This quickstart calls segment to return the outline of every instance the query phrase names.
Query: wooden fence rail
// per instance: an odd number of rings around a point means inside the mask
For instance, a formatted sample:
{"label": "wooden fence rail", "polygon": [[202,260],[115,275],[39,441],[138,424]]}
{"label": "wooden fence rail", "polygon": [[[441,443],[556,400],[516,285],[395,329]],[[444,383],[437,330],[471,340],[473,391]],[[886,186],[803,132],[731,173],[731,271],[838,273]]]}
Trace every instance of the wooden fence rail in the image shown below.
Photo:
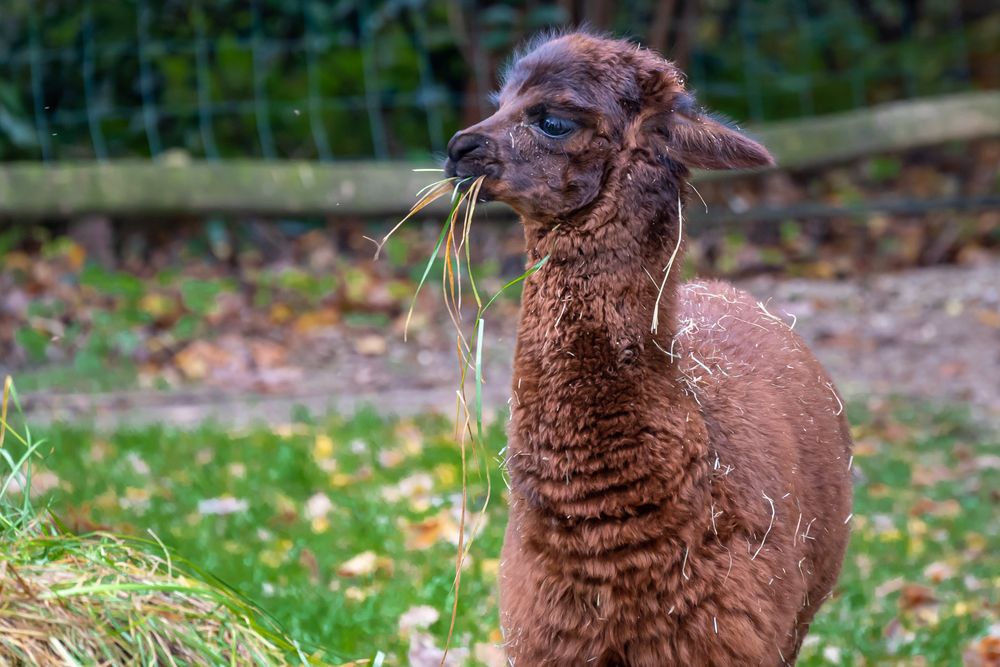
{"label": "wooden fence rail", "polygon": [[[334,216],[398,216],[411,206],[416,190],[434,178],[433,174],[412,172],[416,164],[399,162],[331,163],[262,160],[192,161],[171,153],[160,159],[70,163],[0,163],[0,218],[17,221],[46,218],[72,218],[89,214],[137,217],[220,215],[291,216],[316,214]],[[1000,136],[1000,91],[986,91],[889,104],[858,111],[763,126],[750,131],[774,152],[782,169],[803,169],[869,155],[949,142]],[[698,174],[698,178],[726,178],[725,174]]]}

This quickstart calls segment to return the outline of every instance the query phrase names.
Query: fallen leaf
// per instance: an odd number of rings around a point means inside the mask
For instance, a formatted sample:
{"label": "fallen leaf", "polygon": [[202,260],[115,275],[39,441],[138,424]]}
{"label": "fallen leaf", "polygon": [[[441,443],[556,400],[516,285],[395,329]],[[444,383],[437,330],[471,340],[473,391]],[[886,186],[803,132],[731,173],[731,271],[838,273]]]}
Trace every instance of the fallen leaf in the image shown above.
{"label": "fallen leaf", "polygon": [[273,568],[278,568],[284,564],[293,546],[291,540],[284,538],[275,541],[261,550],[258,554],[258,559],[266,566]]}
{"label": "fallen leaf", "polygon": [[880,535],[892,532],[899,532],[896,527],[894,518],[888,514],[873,514],[870,518],[871,524],[876,535]]}
{"label": "fallen leaf", "polygon": [[110,489],[96,496],[93,500],[94,506],[106,512],[119,506],[119,501],[118,497],[114,491]]}
{"label": "fallen leaf", "polygon": [[499,571],[499,559],[484,559],[480,561],[480,566],[482,574],[491,579],[496,578]]}
{"label": "fallen leaf", "polygon": [[327,516],[333,508],[333,504],[327,495],[321,492],[317,492],[306,501],[304,512],[304,518],[309,521],[313,532],[318,534],[326,532],[329,527],[329,521]]}
{"label": "fallen leaf", "polygon": [[134,452],[129,452],[126,456],[126,460],[134,472],[139,475],[145,476],[150,473],[150,467],[139,455]]}
{"label": "fallen leaf", "polygon": [[876,454],[881,448],[879,441],[873,438],[867,437],[863,439],[856,439],[853,453],[856,458],[870,457]]}
{"label": "fallen leaf", "polygon": [[409,667],[460,667],[466,664],[468,657],[468,650],[463,648],[451,648],[446,655],[443,649],[437,646],[432,636],[424,633],[413,633],[410,637],[410,645],[408,653]]}
{"label": "fallen leaf", "polygon": [[1000,624],[995,624],[988,629],[987,635],[973,642],[963,653],[963,667],[1000,667]]}
{"label": "fallen leaf", "polygon": [[318,434],[315,439],[313,449],[313,453],[314,459],[319,460],[330,458],[333,454],[334,450],[334,446],[332,438],[326,434]]}
{"label": "fallen leaf", "polygon": [[387,347],[387,343],[384,337],[374,334],[363,336],[355,341],[355,351],[359,354],[366,356],[379,356],[385,354]]}
{"label": "fallen leaf", "polygon": [[229,366],[232,361],[231,355],[223,349],[208,342],[199,340],[191,343],[174,356],[174,363],[188,380],[199,380],[204,379],[215,369]]}
{"label": "fallen leaf", "polygon": [[951,379],[959,377],[965,374],[969,371],[969,366],[965,362],[957,361],[947,361],[938,365],[938,375],[943,378]]}
{"label": "fallen leaf", "polygon": [[25,272],[29,271],[32,265],[32,259],[27,253],[19,251],[12,251],[3,256],[3,261],[5,269],[12,272],[16,270]]}
{"label": "fallen leaf", "polygon": [[118,497],[118,504],[120,508],[134,511],[138,513],[144,512],[148,507],[151,496],[149,489],[136,487],[126,487],[124,497]]}
{"label": "fallen leaf", "polygon": [[333,509],[333,505],[328,496],[321,492],[317,492],[306,501],[304,516],[308,521],[319,517],[324,517]]}
{"label": "fallen leaf", "polygon": [[396,437],[401,443],[401,451],[408,456],[413,456],[421,453],[423,449],[423,435],[420,429],[412,421],[402,421],[397,426],[395,430]]}
{"label": "fallen leaf", "polygon": [[874,594],[876,598],[883,598],[890,594],[899,590],[905,585],[905,580],[901,577],[896,577],[886,581],[879,585],[874,590]]}
{"label": "fallen leaf", "polygon": [[291,424],[279,424],[273,427],[272,432],[279,437],[287,439],[296,436],[305,435],[309,433],[309,429],[306,425],[298,423]]}
{"label": "fallen leaf", "polygon": [[380,465],[384,468],[392,468],[397,466],[405,460],[405,455],[400,451],[396,449],[384,449],[379,452],[377,457]]}
{"label": "fallen leaf", "polygon": [[893,618],[886,626],[883,630],[883,637],[885,638],[887,647],[891,653],[896,653],[904,646],[912,642],[915,638],[915,633],[911,630],[906,629],[899,618]]}
{"label": "fallen leaf", "polygon": [[399,632],[401,636],[407,636],[414,630],[419,630],[426,629],[438,620],[440,616],[439,612],[432,607],[425,605],[412,607],[400,616],[398,623]]}
{"label": "fallen leaf", "polygon": [[270,340],[254,340],[249,343],[250,354],[254,364],[258,368],[273,368],[286,365],[288,357],[288,350],[283,346]]}
{"label": "fallen leaf", "polygon": [[329,475],[328,479],[331,486],[335,488],[343,488],[359,482],[368,481],[372,476],[372,469],[367,466],[362,466],[356,470],[353,474],[349,474],[341,472],[335,472]]}
{"label": "fallen leaf", "polygon": [[829,645],[824,647],[822,653],[824,660],[831,663],[840,664],[841,660],[842,650],[838,647]]}
{"label": "fallen leaf", "polygon": [[334,472],[337,468],[337,462],[334,456],[334,443],[332,439],[329,435],[320,433],[316,436],[312,450],[313,458],[320,469],[324,472],[330,474]]}
{"label": "fallen leaf", "polygon": [[506,667],[508,664],[505,653],[501,646],[489,643],[476,643],[473,648],[473,656],[475,660],[487,667]]}
{"label": "fallen leaf", "polygon": [[925,605],[932,604],[937,601],[931,589],[922,585],[909,583],[902,586],[898,603],[899,607],[901,611],[910,611],[916,608]]}
{"label": "fallen leaf", "polygon": [[961,514],[961,505],[956,499],[952,498],[940,502],[932,500],[928,498],[921,498],[911,507],[910,514],[915,517],[925,515],[947,518],[953,518]]}
{"label": "fallen leaf", "polygon": [[304,313],[296,318],[292,326],[295,332],[300,334],[307,335],[315,333],[318,330],[329,328],[335,325],[339,322],[339,314],[334,310],[330,308],[317,310]]}
{"label": "fallen leaf", "polygon": [[416,550],[424,550],[442,541],[447,541],[457,545],[460,533],[458,523],[453,520],[451,513],[446,510],[443,510],[436,515],[415,523],[403,522],[406,535],[405,545],[407,549]]}
{"label": "fallen leaf", "polygon": [[30,483],[30,497],[35,498],[46,494],[60,485],[61,480],[54,472],[46,470],[35,471],[33,470],[30,476],[30,482],[23,473],[19,471],[11,477],[8,483],[7,490],[12,494],[21,494],[25,485]]}
{"label": "fallen leaf", "polygon": [[444,487],[450,487],[457,481],[457,471],[454,465],[443,463],[434,467],[434,475],[440,485]]}
{"label": "fallen leaf", "polygon": [[351,586],[344,590],[345,597],[349,600],[356,602],[362,602],[368,598],[373,591],[369,588],[363,588],[355,586]]}
{"label": "fallen leaf", "polygon": [[433,479],[428,473],[416,473],[400,480],[397,484],[383,487],[382,498],[389,502],[394,502],[408,501],[410,508],[417,512],[423,512],[430,508],[433,486]]}
{"label": "fallen leaf", "polygon": [[310,583],[314,584],[318,584],[320,580],[320,572],[318,560],[314,553],[309,548],[302,548],[299,557],[299,564],[308,571]]}
{"label": "fallen leaf", "polygon": [[87,253],[85,248],[81,245],[75,242],[72,242],[66,251],[66,257],[70,270],[78,273],[83,267],[85,262]]}
{"label": "fallen leaf", "polygon": [[65,510],[65,514],[62,518],[72,533],[81,534],[101,531],[102,532],[113,532],[115,528],[107,524],[102,524],[95,521],[92,515],[92,510],[89,503],[84,503],[80,506],[70,506]]}
{"label": "fallen leaf", "polygon": [[336,574],[342,577],[358,577],[373,574],[376,569],[378,558],[374,551],[365,551],[346,561],[337,567]]}
{"label": "fallen leaf", "polygon": [[946,482],[955,480],[959,475],[957,471],[944,465],[918,465],[913,466],[911,477],[911,483],[916,486],[924,486],[931,487],[941,482]]}
{"label": "fallen leaf", "polygon": [[947,579],[954,577],[956,573],[955,568],[947,563],[940,561],[929,564],[923,571],[924,576],[933,583],[937,584]]}
{"label": "fallen leaf", "polygon": [[277,325],[282,325],[291,320],[294,315],[294,313],[288,305],[284,303],[277,303],[272,306],[269,313],[269,317],[272,322]]}
{"label": "fallen leaf", "polygon": [[222,496],[222,497],[200,500],[198,503],[198,513],[205,515],[226,515],[245,512],[248,508],[248,504],[246,500],[235,498],[231,496]]}
{"label": "fallen leaf", "polygon": [[150,316],[153,320],[162,325],[168,324],[175,320],[180,314],[180,303],[175,297],[166,295],[159,292],[149,292],[140,299],[138,304],[139,310]]}
{"label": "fallen leaf", "polygon": [[976,457],[973,461],[973,465],[976,470],[1000,470],[1000,456],[994,455],[983,455]]}
{"label": "fallen leaf", "polygon": [[975,312],[976,319],[980,321],[983,324],[992,328],[1000,329],[1000,311],[981,308]]}
{"label": "fallen leaf", "polygon": [[940,605],[932,590],[926,586],[910,583],[903,586],[898,601],[898,605],[901,613],[911,618],[921,625],[935,626],[939,620],[939,611]]}
{"label": "fallen leaf", "polygon": [[274,499],[275,509],[275,514],[270,523],[286,526],[292,524],[299,520],[299,515],[297,503],[291,498],[279,492]]}
{"label": "fallen leaf", "polygon": [[112,450],[111,446],[104,440],[95,440],[92,444],[89,451],[89,457],[92,462],[99,463],[104,460],[105,460]]}

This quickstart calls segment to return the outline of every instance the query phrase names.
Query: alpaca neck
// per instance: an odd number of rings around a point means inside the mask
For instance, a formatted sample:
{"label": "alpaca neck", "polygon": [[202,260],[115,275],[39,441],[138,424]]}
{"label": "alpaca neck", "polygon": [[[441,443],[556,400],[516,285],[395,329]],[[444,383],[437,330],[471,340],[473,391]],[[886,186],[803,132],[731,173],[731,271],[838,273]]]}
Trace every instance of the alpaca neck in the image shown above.
{"label": "alpaca neck", "polygon": [[[681,266],[680,223],[676,206],[658,208],[657,218],[639,222],[614,208],[603,219],[594,213],[575,224],[552,228],[524,220],[529,259],[533,263],[548,255],[548,263],[526,281],[513,376],[512,426],[508,468],[515,491],[552,515],[622,514],[670,496],[688,466],[703,455],[705,429],[694,402],[684,393],[668,351],[676,329],[677,277]],[[601,484],[606,479],[641,481],[641,489],[603,498],[591,508],[580,504],[573,485]],[[653,332],[654,309],[658,322]],[[657,479],[649,481],[651,469]]]}

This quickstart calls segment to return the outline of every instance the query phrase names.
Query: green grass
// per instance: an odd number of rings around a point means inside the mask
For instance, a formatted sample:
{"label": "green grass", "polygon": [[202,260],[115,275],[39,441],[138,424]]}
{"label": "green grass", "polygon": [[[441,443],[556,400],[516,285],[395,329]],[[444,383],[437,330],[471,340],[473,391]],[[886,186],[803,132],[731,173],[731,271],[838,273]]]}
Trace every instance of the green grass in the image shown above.
{"label": "green grass", "polygon": [[[210,424],[188,433],[158,426],[99,435],[83,427],[51,427],[43,434],[51,448],[41,464],[59,479],[51,494],[52,509],[71,526],[101,525],[138,535],[150,528],[169,546],[261,603],[295,638],[324,647],[333,662],[388,652],[388,664],[406,664],[407,641],[398,630],[399,616],[416,605],[430,605],[442,613],[430,630],[440,646],[447,635],[455,557],[449,513],[460,494],[460,457],[445,419],[427,418],[397,422],[362,413],[357,417],[234,432]],[[922,664],[961,665],[961,652],[997,620],[1000,584],[1000,525],[996,492],[1000,487],[996,437],[982,435],[960,414],[942,411],[887,409],[856,413],[858,447],[854,465],[858,473],[853,544],[837,592],[813,625],[800,665]],[[502,424],[486,429],[494,496],[464,575],[454,645],[466,647],[498,640],[495,574],[505,515],[494,454],[504,445]],[[199,514],[199,501],[222,497],[244,500],[247,507],[226,515]],[[372,573],[341,577],[338,567],[367,550],[378,556]],[[480,508],[485,495],[485,479],[473,474],[469,484],[470,506]],[[324,493],[331,503],[326,517],[306,516],[310,497]],[[411,489],[423,476],[433,486],[426,495]],[[421,535],[426,539],[426,545],[407,544]],[[426,520],[423,534],[412,526]],[[948,575],[935,582],[934,572]]]}

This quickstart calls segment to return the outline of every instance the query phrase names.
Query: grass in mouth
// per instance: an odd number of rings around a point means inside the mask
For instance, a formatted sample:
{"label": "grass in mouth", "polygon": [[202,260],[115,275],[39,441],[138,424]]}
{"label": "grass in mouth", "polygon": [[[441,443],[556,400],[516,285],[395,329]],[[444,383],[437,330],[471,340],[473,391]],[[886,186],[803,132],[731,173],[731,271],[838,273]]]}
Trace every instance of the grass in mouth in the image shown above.
{"label": "grass in mouth", "polygon": [[[401,226],[433,202],[444,197],[450,197],[450,205],[435,246],[428,258],[406,317],[404,339],[410,323],[418,294],[428,280],[436,259],[443,255],[444,262],[441,277],[441,288],[447,311],[455,329],[455,346],[458,364],[458,379],[456,393],[455,435],[461,454],[462,510],[455,566],[454,595],[447,645],[450,645],[458,610],[458,594],[464,562],[483,522],[492,492],[488,467],[489,455],[483,444],[483,343],[486,322],[485,314],[498,297],[509,288],[523,281],[543,267],[549,259],[548,255],[506,284],[487,300],[481,295],[472,270],[470,235],[476,207],[486,176],[474,178],[446,178],[427,185],[416,194],[417,200],[405,217],[377,243],[376,259],[387,241]],[[467,448],[471,444],[471,462],[487,482],[486,498],[466,541],[466,513],[470,459]],[[476,313],[470,331],[466,331],[462,313],[463,290],[466,284],[476,305]],[[466,387],[470,369],[474,379],[473,403],[469,402]],[[466,278],[463,282],[463,264]]]}

